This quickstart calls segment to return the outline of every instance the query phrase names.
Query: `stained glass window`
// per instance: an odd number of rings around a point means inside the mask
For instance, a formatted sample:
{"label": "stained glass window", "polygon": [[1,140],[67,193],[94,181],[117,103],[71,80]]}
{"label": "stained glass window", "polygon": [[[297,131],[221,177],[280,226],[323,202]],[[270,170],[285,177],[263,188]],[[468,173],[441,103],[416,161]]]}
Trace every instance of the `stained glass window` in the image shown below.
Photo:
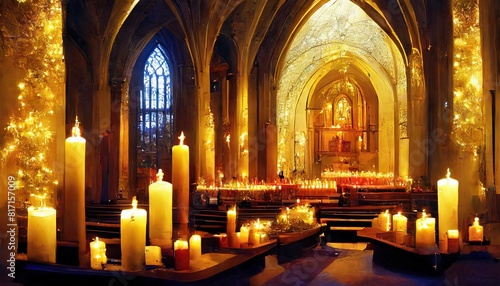
{"label": "stained glass window", "polygon": [[160,154],[166,154],[170,153],[172,144],[173,124],[171,76],[166,54],[159,44],[151,53],[144,66],[143,85],[140,95],[140,106],[138,118],[139,140],[138,144],[141,150],[147,155],[145,162],[140,162],[141,165],[150,167],[155,166],[159,166],[159,160]]}

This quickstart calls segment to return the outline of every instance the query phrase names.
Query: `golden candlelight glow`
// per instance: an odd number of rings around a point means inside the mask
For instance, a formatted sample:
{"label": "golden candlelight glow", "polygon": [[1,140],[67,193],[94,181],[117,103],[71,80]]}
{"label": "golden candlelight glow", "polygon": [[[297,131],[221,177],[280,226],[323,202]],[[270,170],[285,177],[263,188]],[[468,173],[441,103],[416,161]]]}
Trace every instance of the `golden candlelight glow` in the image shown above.
{"label": "golden candlelight glow", "polygon": [[[60,1],[18,1],[16,15],[19,15],[18,23],[24,23],[19,29],[19,40],[27,41],[24,49],[16,49],[14,58],[16,66],[27,72],[25,76],[17,85],[19,91],[17,107],[13,108],[9,124],[6,128],[5,144],[1,146],[0,159],[5,161],[10,160],[15,163],[18,175],[16,196],[18,201],[26,201],[31,196],[50,198],[54,188],[54,174],[49,154],[54,148],[53,144],[54,130],[50,123],[55,122],[53,111],[56,107],[56,101],[63,96],[64,88],[64,73],[65,67],[63,59],[62,30],[62,14]],[[29,15],[29,20],[25,18]]]}
{"label": "golden candlelight glow", "polygon": [[479,148],[484,144],[483,135],[483,127],[484,115],[483,110],[482,75],[481,43],[479,21],[479,9],[477,0],[454,0],[452,6],[453,11],[454,51],[454,65],[453,86],[454,90],[453,107],[454,112],[453,129],[454,139],[461,149],[461,151],[470,152],[476,155]]}

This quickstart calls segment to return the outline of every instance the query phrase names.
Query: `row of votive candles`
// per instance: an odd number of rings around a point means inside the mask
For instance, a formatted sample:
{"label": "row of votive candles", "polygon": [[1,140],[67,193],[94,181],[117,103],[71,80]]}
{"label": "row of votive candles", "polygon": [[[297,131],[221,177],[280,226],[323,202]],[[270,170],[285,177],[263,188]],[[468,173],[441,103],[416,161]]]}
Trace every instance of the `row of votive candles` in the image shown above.
{"label": "row of votive candles", "polygon": [[254,232],[251,228],[249,228],[242,226],[240,232],[234,232],[229,234],[223,233],[216,235],[216,237],[219,237],[219,244],[221,248],[239,248],[256,247],[261,245],[269,240],[267,233],[258,232]]}
{"label": "row of votive candles", "polygon": [[[195,260],[201,257],[202,253],[201,248],[201,236],[196,234],[195,234],[190,237],[189,241],[180,240],[174,241],[174,270],[189,270],[189,260]],[[97,237],[94,241],[90,243],[90,263],[92,269],[101,270],[107,262],[106,249],[106,243]],[[142,261],[144,261],[146,265],[154,265],[163,266],[162,259],[161,247],[157,246],[145,246],[144,259],[140,257],[137,258],[138,262],[132,265],[140,265],[135,268],[124,268],[123,271],[139,271],[143,269]]]}

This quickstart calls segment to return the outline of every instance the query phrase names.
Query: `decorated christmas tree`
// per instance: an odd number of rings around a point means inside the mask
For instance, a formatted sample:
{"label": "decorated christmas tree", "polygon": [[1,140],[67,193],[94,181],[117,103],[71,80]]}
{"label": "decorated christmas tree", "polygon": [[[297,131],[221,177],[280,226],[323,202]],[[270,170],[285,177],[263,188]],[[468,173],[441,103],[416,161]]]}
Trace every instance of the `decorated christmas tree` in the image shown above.
{"label": "decorated christmas tree", "polygon": [[16,178],[16,200],[23,203],[32,198],[31,203],[40,203],[45,200],[36,199],[53,197],[56,182],[54,173],[55,161],[54,139],[55,121],[55,109],[62,105],[60,101],[64,92],[64,70],[62,36],[62,15],[60,1],[2,1],[1,10],[8,13],[2,13],[2,31],[9,36],[6,41],[8,57],[12,59],[16,69],[21,69],[24,75],[17,84],[18,89],[17,102],[12,106],[8,124],[4,130],[0,158],[7,166],[9,174]]}

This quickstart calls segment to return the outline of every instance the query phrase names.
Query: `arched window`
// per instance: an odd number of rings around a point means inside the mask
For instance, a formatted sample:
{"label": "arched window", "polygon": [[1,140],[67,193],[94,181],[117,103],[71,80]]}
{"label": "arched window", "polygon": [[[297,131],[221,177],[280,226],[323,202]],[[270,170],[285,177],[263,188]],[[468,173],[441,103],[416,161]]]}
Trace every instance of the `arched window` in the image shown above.
{"label": "arched window", "polygon": [[159,166],[160,155],[165,154],[170,152],[172,144],[173,125],[172,96],[172,91],[170,69],[165,52],[159,44],[153,50],[147,60],[144,67],[143,82],[143,86],[140,92],[140,106],[138,114],[138,129],[139,127],[138,145],[144,152],[145,156],[139,164],[143,167],[148,167]]}

